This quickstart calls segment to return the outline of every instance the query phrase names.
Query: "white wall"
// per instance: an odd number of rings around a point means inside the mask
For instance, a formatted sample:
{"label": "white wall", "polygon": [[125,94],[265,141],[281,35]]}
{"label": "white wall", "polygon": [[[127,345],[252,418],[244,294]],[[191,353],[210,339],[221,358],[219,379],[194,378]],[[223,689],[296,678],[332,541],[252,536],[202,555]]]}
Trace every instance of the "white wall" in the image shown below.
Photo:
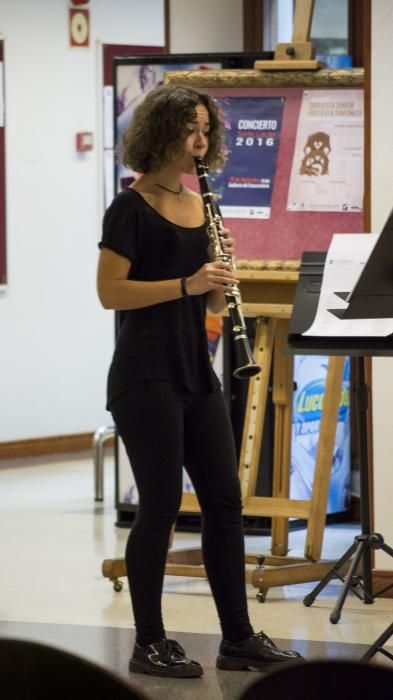
{"label": "white wall", "polygon": [[[102,215],[102,171],[99,97],[98,43],[164,45],[164,0],[90,0],[91,30],[90,49],[70,48],[68,44],[68,0],[0,0],[0,32],[5,38],[6,84],[6,113],[8,290],[0,295],[0,442],[92,431],[111,420],[104,407],[106,375],[113,348],[113,313],[100,309],[95,290],[95,275]],[[242,0],[199,0],[171,0],[171,52],[242,51]],[[78,157],[73,147],[76,131],[93,131],[95,151]]]}
{"label": "white wall", "polygon": [[[389,156],[393,151],[393,93],[391,87],[393,71],[393,56],[391,50],[391,28],[393,24],[393,3],[389,0],[379,0],[372,3],[372,106],[371,119],[372,127],[371,152],[372,174],[371,199],[372,205],[372,228],[375,233],[380,232],[387,217],[393,206],[393,174]],[[382,533],[387,544],[393,548],[393,407],[393,358],[379,358],[373,360],[373,428],[374,450],[374,490],[375,530]],[[393,559],[377,550],[376,555],[376,567],[380,569],[393,570]]]}
{"label": "white wall", "polygon": [[[0,441],[91,431],[110,419],[104,408],[106,373],[113,347],[113,314],[100,308],[95,291],[95,273],[102,212],[100,158],[101,136],[98,130],[98,101],[97,40],[104,43],[164,45],[163,0],[91,0],[91,46],[87,49],[68,47],[68,2],[64,0],[0,0],[0,31],[5,37],[6,116],[8,289],[0,297]],[[78,157],[73,146],[76,131],[93,131],[95,143],[94,151]]]}
{"label": "white wall", "polygon": [[170,0],[170,40],[172,53],[193,52],[243,51],[243,0]]}

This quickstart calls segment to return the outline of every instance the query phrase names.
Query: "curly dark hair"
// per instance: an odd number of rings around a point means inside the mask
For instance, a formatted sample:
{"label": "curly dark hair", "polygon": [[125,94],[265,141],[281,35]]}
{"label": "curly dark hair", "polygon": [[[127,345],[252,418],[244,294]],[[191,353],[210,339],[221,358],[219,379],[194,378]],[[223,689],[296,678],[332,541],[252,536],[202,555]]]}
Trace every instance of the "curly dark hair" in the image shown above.
{"label": "curly dark hair", "polygon": [[221,149],[223,126],[219,116],[219,110],[211,97],[192,88],[175,85],[165,85],[154,89],[149,92],[142,103],[136,108],[132,119],[122,136],[122,159],[125,166],[141,173],[155,172],[165,165],[174,153],[178,152],[187,136],[187,125],[196,119],[196,105],[203,104],[208,111],[210,124],[209,133],[209,147],[204,159],[207,165],[214,169],[222,165],[224,160]]}

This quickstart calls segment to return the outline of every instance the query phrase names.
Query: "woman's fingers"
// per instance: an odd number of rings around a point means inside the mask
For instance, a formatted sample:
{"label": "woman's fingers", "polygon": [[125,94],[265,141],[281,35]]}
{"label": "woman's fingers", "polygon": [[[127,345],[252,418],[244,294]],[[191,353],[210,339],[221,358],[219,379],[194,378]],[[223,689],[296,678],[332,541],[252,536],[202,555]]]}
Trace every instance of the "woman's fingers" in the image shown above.
{"label": "woman's fingers", "polygon": [[224,289],[231,285],[237,285],[238,281],[234,276],[234,272],[230,264],[222,261],[208,262],[194,274],[187,279],[187,288],[188,294],[200,294],[215,289]]}
{"label": "woman's fingers", "polygon": [[220,233],[222,244],[223,247],[226,252],[230,253],[234,252],[235,248],[235,241],[230,230],[224,228]]}
{"label": "woman's fingers", "polygon": [[210,263],[213,269],[212,274],[212,280],[217,284],[221,285],[234,284],[238,284],[238,280],[234,277],[234,273],[231,267],[228,263],[218,262],[214,263]]}

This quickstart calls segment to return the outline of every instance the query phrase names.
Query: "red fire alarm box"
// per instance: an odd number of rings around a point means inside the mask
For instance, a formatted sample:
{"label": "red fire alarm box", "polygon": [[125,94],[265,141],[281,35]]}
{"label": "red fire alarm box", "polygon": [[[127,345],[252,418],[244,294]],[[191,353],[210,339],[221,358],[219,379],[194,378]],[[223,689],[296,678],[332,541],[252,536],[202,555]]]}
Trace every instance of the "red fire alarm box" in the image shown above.
{"label": "red fire alarm box", "polygon": [[80,132],[76,134],[76,148],[77,152],[82,152],[91,151],[93,148],[93,132]]}

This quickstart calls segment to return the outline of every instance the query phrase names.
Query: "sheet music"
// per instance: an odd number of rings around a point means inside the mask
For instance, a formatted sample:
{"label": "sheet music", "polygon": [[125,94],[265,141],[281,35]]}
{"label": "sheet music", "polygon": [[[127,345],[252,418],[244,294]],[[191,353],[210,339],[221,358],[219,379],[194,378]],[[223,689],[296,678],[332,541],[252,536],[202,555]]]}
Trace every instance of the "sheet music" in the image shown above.
{"label": "sheet music", "polygon": [[347,309],[348,303],[339,297],[335,292],[351,292],[359,277],[369,257],[378,238],[377,234],[334,234],[327,254],[317,312],[313,323],[309,329],[302,334],[306,336],[337,337],[383,337],[393,333],[393,318],[363,319],[340,319],[333,315],[328,309]]}

